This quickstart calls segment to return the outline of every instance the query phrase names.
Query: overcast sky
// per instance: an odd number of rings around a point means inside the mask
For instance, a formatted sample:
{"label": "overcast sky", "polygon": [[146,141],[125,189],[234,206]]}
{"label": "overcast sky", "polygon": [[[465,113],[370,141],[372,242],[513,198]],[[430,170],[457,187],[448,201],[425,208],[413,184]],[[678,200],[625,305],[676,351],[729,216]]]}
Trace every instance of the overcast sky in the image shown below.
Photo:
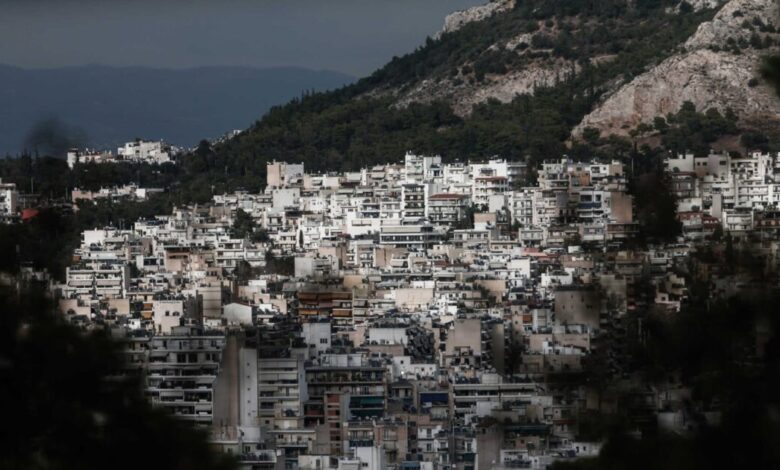
{"label": "overcast sky", "polygon": [[33,68],[96,64],[127,66],[186,67],[209,65],[241,65],[263,67],[290,65],[339,71],[362,77],[394,56],[409,52],[440,28],[447,13],[482,3],[486,0],[0,0],[0,63]]}

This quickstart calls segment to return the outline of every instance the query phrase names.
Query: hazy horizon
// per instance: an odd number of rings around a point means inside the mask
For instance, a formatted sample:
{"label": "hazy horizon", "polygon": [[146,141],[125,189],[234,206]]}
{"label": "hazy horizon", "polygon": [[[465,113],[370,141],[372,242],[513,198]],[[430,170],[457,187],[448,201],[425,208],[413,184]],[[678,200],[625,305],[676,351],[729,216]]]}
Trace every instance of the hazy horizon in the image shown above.
{"label": "hazy horizon", "polygon": [[120,67],[100,65],[42,69],[26,69],[0,65],[0,154],[39,150],[57,156],[62,156],[67,148],[89,146],[107,150],[135,137],[163,139],[177,145],[193,145],[201,139],[215,138],[230,130],[246,128],[273,106],[282,104],[308,90],[329,90],[352,82],[355,78],[338,72],[281,67],[268,68],[212,66],[177,70],[136,66]]}
{"label": "hazy horizon", "polygon": [[[131,1],[71,0],[0,0],[0,44],[0,65],[23,70],[25,74],[2,68],[0,98],[0,152],[17,152],[31,148],[30,137],[41,123],[62,121],[60,134],[80,134],[88,145],[103,147],[137,136],[162,138],[184,146],[194,144],[199,138],[212,138],[236,128],[244,128],[274,105],[281,104],[305,90],[328,90],[367,75],[393,58],[411,52],[441,28],[447,13],[481,3],[485,0],[201,0],[139,0]],[[229,71],[224,68],[267,70],[291,69],[287,74]],[[182,74],[177,71],[214,68],[209,74]]]}
{"label": "hazy horizon", "polygon": [[479,0],[333,0],[326,2],[311,0],[224,0],[104,2],[96,0],[31,0],[23,2],[0,0],[0,42],[13,46],[0,49],[0,63],[27,69],[44,69],[92,65],[181,69],[209,66],[240,66],[258,68],[296,67],[339,72],[359,78],[378,68],[394,56],[408,53],[441,28],[446,15],[452,11],[483,3]]}

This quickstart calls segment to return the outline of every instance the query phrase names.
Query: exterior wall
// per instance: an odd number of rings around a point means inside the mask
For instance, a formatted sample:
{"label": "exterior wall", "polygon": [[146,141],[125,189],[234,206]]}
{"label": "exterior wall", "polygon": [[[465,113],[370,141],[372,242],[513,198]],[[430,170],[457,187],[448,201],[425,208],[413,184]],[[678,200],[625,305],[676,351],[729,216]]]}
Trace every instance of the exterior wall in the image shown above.
{"label": "exterior wall", "polygon": [[222,289],[220,285],[206,285],[197,287],[197,293],[201,298],[201,305],[203,318],[212,318],[217,319],[222,317]]}
{"label": "exterior wall", "polygon": [[331,346],[331,322],[307,322],[302,325],[303,340],[311,347],[314,347],[317,354],[325,353]]}
{"label": "exterior wall", "polygon": [[239,303],[231,303],[225,305],[223,308],[223,316],[229,323],[250,326],[253,324],[253,310],[252,306]]}
{"label": "exterior wall", "polygon": [[241,348],[239,352],[239,374],[241,385],[239,388],[240,424],[243,426],[250,426],[258,424],[258,377],[257,352],[255,349]]}
{"label": "exterior wall", "polygon": [[165,335],[170,334],[173,328],[179,326],[184,315],[184,302],[180,300],[155,300],[153,304],[153,319],[156,333]]}
{"label": "exterior wall", "polygon": [[611,205],[611,217],[618,223],[629,223],[633,222],[633,199],[630,195],[620,192],[613,192],[610,193]]}
{"label": "exterior wall", "polygon": [[405,328],[375,328],[373,327],[368,329],[368,336],[367,340],[371,342],[375,342],[379,344],[401,344],[406,345],[408,341],[408,337]]}
{"label": "exterior wall", "polygon": [[416,309],[424,307],[428,305],[432,302],[434,295],[434,289],[430,288],[419,289],[405,288],[395,290],[395,303],[397,307],[401,308]]}
{"label": "exterior wall", "polygon": [[454,328],[449,330],[446,343],[446,354],[449,355],[455,354],[457,349],[470,349],[476,355],[480,355],[482,351],[481,330],[481,321],[477,319],[459,319],[454,322]]}

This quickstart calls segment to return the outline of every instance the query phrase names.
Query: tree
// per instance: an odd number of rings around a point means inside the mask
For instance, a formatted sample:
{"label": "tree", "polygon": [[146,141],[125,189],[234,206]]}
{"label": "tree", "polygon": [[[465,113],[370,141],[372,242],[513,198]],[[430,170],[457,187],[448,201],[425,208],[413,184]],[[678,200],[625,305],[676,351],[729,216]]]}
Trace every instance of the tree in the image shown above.
{"label": "tree", "polygon": [[654,118],[653,125],[656,131],[661,132],[661,133],[665,132],[668,128],[669,127],[664,117],[659,116]]}
{"label": "tree", "polygon": [[595,145],[597,144],[600,138],[600,131],[597,129],[592,127],[588,127],[583,130],[583,135],[582,133],[583,138],[588,144]]}
{"label": "tree", "polygon": [[780,95],[780,56],[772,56],[765,59],[761,69],[762,74],[765,79],[774,86],[777,94]]}
{"label": "tree", "polygon": [[161,409],[152,407],[143,396],[138,378],[119,374],[124,366],[119,344],[105,332],[83,333],[52,314],[52,307],[41,294],[28,292],[18,296],[4,289],[0,293],[0,381],[0,394],[4,415],[13,428],[0,442],[0,468],[29,469],[104,469],[109,461],[112,468],[125,469],[147,468],[152,460],[155,467],[177,469],[233,469],[233,462],[223,455],[211,451],[205,434]]}
{"label": "tree", "polygon": [[680,234],[682,229],[681,224],[677,218],[677,200],[672,190],[670,177],[659,170],[640,175],[637,179],[633,189],[637,213],[637,220],[640,225],[640,237],[646,240],[672,241]]}
{"label": "tree", "polygon": [[725,240],[725,250],[724,254],[725,258],[725,267],[727,272],[734,272],[735,268],[736,259],[736,255],[733,243],[733,238],[730,233],[727,233]]}
{"label": "tree", "polygon": [[239,285],[245,285],[248,281],[252,279],[254,275],[254,270],[248,262],[244,260],[240,260],[237,264],[234,272],[237,281]]}
{"label": "tree", "polygon": [[236,212],[231,229],[231,236],[234,238],[238,238],[245,239],[243,238],[251,239],[255,230],[255,225],[254,221],[250,215],[241,209],[237,209]]}
{"label": "tree", "polygon": [[[654,367],[661,369],[657,379],[643,379],[642,388],[664,386],[670,376],[680,377],[680,385],[691,389],[691,397],[705,409],[716,403],[722,415],[718,423],[707,424],[693,412],[693,432],[685,437],[665,433],[660,430],[645,433],[639,438],[630,436],[625,410],[615,416],[623,421],[614,424],[598,457],[553,465],[553,469],[651,469],[772,468],[780,467],[780,450],[775,444],[780,438],[780,422],[772,414],[780,404],[776,391],[780,383],[780,315],[776,306],[780,299],[780,291],[768,284],[739,296],[713,301],[708,289],[692,289],[690,302],[672,318],[648,318],[644,326],[645,335],[641,348],[635,352],[642,372]],[[766,325],[772,333],[757,346],[757,325]]]}
{"label": "tree", "polygon": [[698,112],[692,102],[685,101],[678,113],[668,115],[666,120],[656,119],[655,126],[662,133],[662,142],[665,148],[674,153],[679,153],[690,151],[697,155],[705,155],[710,151],[711,143],[722,137],[738,134],[737,117],[731,108],[727,110],[725,115],[721,114],[716,108],[711,108],[702,113]]}

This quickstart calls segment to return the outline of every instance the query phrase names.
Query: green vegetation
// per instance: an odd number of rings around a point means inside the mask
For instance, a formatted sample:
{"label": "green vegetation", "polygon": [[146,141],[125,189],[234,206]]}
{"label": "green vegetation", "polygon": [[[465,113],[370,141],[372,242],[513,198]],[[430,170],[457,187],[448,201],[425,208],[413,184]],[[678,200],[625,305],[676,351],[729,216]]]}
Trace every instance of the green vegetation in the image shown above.
{"label": "green vegetation", "polygon": [[[683,386],[690,387],[692,395],[687,407],[690,435],[669,434],[651,425],[638,439],[629,435],[631,413],[624,398],[622,412],[601,416],[601,420],[591,418],[587,430],[594,430],[609,438],[599,457],[570,463],[556,463],[555,469],[640,469],[777,468],[780,464],[780,451],[775,444],[780,436],[780,423],[774,412],[780,404],[776,391],[780,383],[780,315],[775,307],[780,299],[780,292],[770,286],[773,281],[761,284],[756,290],[731,298],[714,301],[705,283],[695,283],[691,288],[691,299],[679,314],[671,316],[649,314],[644,317],[641,341],[632,348],[633,376],[642,378],[642,387],[673,388],[672,377],[679,378]],[[720,422],[706,422],[705,413],[715,409],[722,410]]]}
{"label": "green vegetation", "polygon": [[673,242],[677,236],[682,233],[682,227],[677,218],[677,201],[672,191],[669,177],[659,171],[645,173],[636,178],[633,185],[633,194],[636,207],[636,219],[640,226],[639,241],[642,242],[650,240],[668,242]]}
{"label": "green vegetation", "polygon": [[[436,80],[460,75],[466,80],[474,80],[477,75],[489,73],[501,74],[532,63],[538,59],[557,58],[586,62],[597,57],[628,51],[633,54],[647,45],[648,34],[656,37],[651,54],[664,53],[663,49],[674,46],[684,37],[668,30],[666,35],[659,35],[658,27],[681,27],[686,31],[691,22],[698,23],[710,13],[695,14],[691,11],[679,15],[665,13],[666,8],[678,4],[677,0],[659,0],[632,2],[624,0],[526,0],[517,2],[515,9],[480,22],[469,23],[454,33],[445,34],[438,40],[431,39],[412,53],[392,60],[384,67],[346,91],[359,94],[378,87],[405,87],[424,79]],[[517,51],[490,48],[496,44],[504,44],[523,34],[533,34],[532,39]],[[639,70],[645,65],[647,57],[640,53],[635,56],[637,62],[624,69],[630,72]]]}
{"label": "green vegetation", "polygon": [[770,82],[775,88],[777,94],[780,95],[780,56],[772,56],[766,58],[762,67],[762,74],[766,80]]}
{"label": "green vegetation", "polygon": [[703,113],[699,113],[691,102],[685,102],[677,114],[671,114],[666,118],[660,117],[656,118],[654,125],[655,130],[661,134],[663,146],[671,152],[676,153],[691,151],[697,155],[705,155],[710,151],[712,143],[721,137],[731,135],[738,135],[740,132],[737,126],[737,116],[729,109],[724,117],[717,109],[710,109]]}
{"label": "green vegetation", "polygon": [[5,434],[0,445],[0,469],[103,469],[109,461],[112,468],[131,469],[154,467],[176,469],[229,469],[235,467],[232,460],[211,450],[206,434],[173,417],[165,410],[155,408],[144,398],[138,377],[123,375],[122,345],[111,338],[107,332],[85,333],[76,329],[54,314],[43,294],[36,292],[11,293],[4,288],[0,290],[0,357],[2,361],[0,396],[6,418],[13,424],[13,431]]}
{"label": "green vegetation", "polygon": [[[107,184],[126,184],[140,175],[141,182],[169,188],[167,193],[155,195],[143,202],[116,201],[81,202],[75,215],[65,214],[55,209],[47,209],[28,223],[17,225],[0,225],[0,250],[7,255],[0,262],[0,271],[16,272],[25,262],[47,270],[61,280],[83,230],[101,226],[127,227],[136,220],[171,213],[174,206],[189,203],[203,203],[209,201],[214,193],[239,188],[260,191],[265,184],[265,160],[259,159],[245,161],[254,169],[236,177],[215,176],[216,168],[230,168],[229,158],[203,142],[192,156],[186,157],[180,166],[170,165],[157,166],[122,164],[100,165],[79,165],[71,172],[61,160],[45,157],[0,160],[0,177],[27,191],[32,187],[44,194],[62,195],[74,180],[88,189],[98,189],[97,181],[104,177]],[[529,150],[540,159],[565,153],[575,159],[616,159],[626,162],[632,169],[630,191],[635,196],[637,220],[640,224],[639,243],[673,240],[681,231],[675,216],[676,203],[667,178],[662,173],[661,160],[667,153],[688,150],[700,154],[707,152],[711,143],[722,137],[740,135],[742,144],[748,149],[777,150],[769,137],[757,131],[746,132],[738,129],[732,113],[721,114],[716,109],[700,113],[689,103],[685,103],[679,113],[657,118],[653,125],[641,125],[630,133],[633,139],[660,135],[661,145],[654,148],[644,145],[639,148],[628,139],[611,136],[604,138],[594,129],[586,129],[583,140],[566,149],[562,143],[567,130],[556,125],[552,116],[546,122],[531,122],[526,116],[519,117],[527,125],[525,138],[533,144]],[[239,210],[233,230],[234,235],[261,242],[267,240],[267,234],[258,228],[249,215]],[[530,113],[532,98],[526,97],[517,103],[505,106],[491,104],[479,107],[475,112],[484,116],[486,127],[491,110],[495,113],[493,123],[510,119],[509,112],[497,112],[516,106],[527,106]],[[562,135],[559,141],[546,141],[530,130],[533,125]],[[460,228],[469,227],[473,222],[472,208]],[[396,161],[398,155],[388,152],[382,161]],[[481,140],[477,145],[489,148],[497,142]],[[403,111],[409,113],[430,107],[416,106]],[[365,163],[371,163],[370,148],[366,146]],[[546,90],[537,96],[536,102],[552,91]],[[488,136],[488,128],[473,131]],[[519,136],[501,134],[512,140]]]}
{"label": "green vegetation", "polygon": [[[593,108],[604,92],[616,82],[630,79],[674,52],[701,22],[711,18],[713,11],[666,13],[666,9],[679,3],[675,0],[529,0],[518,1],[515,9],[430,40],[410,54],[394,59],[370,76],[350,86],[331,92],[309,94],[277,107],[236,138],[214,147],[205,142],[181,159],[181,167],[164,166],[152,169],[126,164],[99,169],[99,165],[79,165],[72,173],[62,168],[52,170],[68,177],[52,181],[49,187],[35,186],[43,194],[63,194],[68,183],[86,189],[138,180],[145,186],[175,186],[170,196],[177,202],[204,202],[216,193],[242,188],[255,192],[263,187],[268,160],[301,161],[311,170],[353,169],[368,165],[399,160],[406,150],[440,154],[447,160],[488,157],[496,154],[511,159],[529,159],[532,164],[563,153],[572,128]],[[423,80],[455,80],[475,82],[490,74],[498,75],[549,60],[567,60],[556,83],[506,104],[493,101],[477,106],[468,118],[455,115],[449,103],[441,101],[398,108],[387,90],[408,88]],[[522,44],[513,51],[489,46],[505,44],[522,34],[533,34],[529,44]],[[28,168],[17,168],[12,179],[27,188],[32,159],[27,157]]]}
{"label": "green vegetation", "polygon": [[[779,151],[777,135],[759,130],[740,127],[737,117],[729,108],[724,114],[713,107],[701,113],[691,102],[684,102],[679,112],[656,117],[652,124],[642,123],[629,132],[630,139],[611,135],[605,138],[601,137],[597,129],[589,128],[584,129],[581,141],[574,143],[568,154],[576,158],[593,158],[627,160],[633,157],[633,163],[643,171],[657,170],[660,158],[665,155],[691,152],[698,156],[705,156],[720,139],[731,138],[741,144],[741,151]],[[659,142],[652,146],[646,143],[655,138]]]}
{"label": "green vegetation", "polygon": [[27,223],[10,225],[0,224],[0,252],[4,254],[0,259],[0,272],[16,274],[23,265],[30,265],[36,268],[45,268],[59,279],[64,279],[65,269],[70,263],[72,256],[72,250],[78,246],[80,239],[76,218],[53,209],[43,209],[39,215]]}
{"label": "green vegetation", "polygon": [[[81,204],[75,216],[53,212],[22,226],[0,227],[0,246],[8,255],[2,265],[15,269],[26,260],[61,277],[82,229],[111,224],[120,228],[141,217],[170,212],[174,205],[208,202],[213,195],[237,189],[261,191],[265,184],[266,162],[273,160],[304,162],[309,170],[353,169],[373,164],[398,161],[407,150],[441,154],[447,161],[500,155],[509,159],[528,159],[532,175],[538,162],[566,153],[574,158],[615,158],[643,165],[643,161],[658,161],[659,151],[637,147],[627,140],[586,131],[585,142],[565,147],[571,131],[594,106],[605,90],[617,81],[629,79],[667,56],[705,20],[712,16],[712,11],[666,14],[665,9],[676,2],[669,0],[612,0],[596,2],[585,0],[529,0],[520,2],[513,11],[479,22],[427,43],[409,55],[395,59],[369,77],[335,92],[308,94],[283,106],[276,107],[237,138],[213,147],[206,141],[180,159],[179,165],[77,165],[72,171],[60,160],[27,156],[0,161],[0,176],[26,192],[33,191],[47,198],[65,196],[69,187],[91,190],[136,181],[140,186],[168,188],[166,193],[140,203],[107,201]],[[558,83],[504,104],[493,101],[476,106],[468,118],[455,115],[449,103],[441,101],[396,108],[390,96],[368,92],[408,86],[422,79],[445,79],[455,74],[461,79],[475,79],[476,74],[498,73],[524,66],[520,61],[547,60],[548,56],[572,61],[579,68],[562,74]],[[657,129],[668,149],[685,148],[700,149],[733,126],[729,116],[692,114],[686,107],[678,116],[662,118]],[[494,43],[505,43],[526,31],[538,38],[518,51],[485,52]],[[264,234],[243,223],[236,230],[261,241]],[[653,211],[640,211],[650,224],[657,219]],[[746,141],[761,142],[763,135],[749,135]],[[636,176],[651,170],[636,170]]]}
{"label": "green vegetation", "polygon": [[[406,150],[442,154],[445,159],[479,158],[498,154],[511,159],[530,157],[532,163],[563,152],[571,130],[589,112],[612,81],[629,79],[671,54],[712,12],[666,14],[663,9],[677,2],[663,1],[519,1],[516,10],[475,23],[426,44],[409,55],[395,59],[369,77],[339,91],[313,94],[274,109],[235,139],[216,147],[196,151],[197,167],[210,173],[209,180],[219,188],[232,182],[251,189],[264,175],[267,160],[303,161],[311,170],[352,169],[370,164],[397,161]],[[468,118],[456,116],[447,102],[414,104],[402,109],[393,106],[393,98],[370,91],[409,87],[422,80],[442,80],[455,77],[460,80],[476,80],[488,73],[500,74],[546,58],[529,56],[529,51],[542,52],[530,45],[520,52],[487,49],[494,43],[505,43],[520,34],[542,29],[534,34],[536,47],[549,47],[545,57],[567,59],[578,65],[562,73],[557,84],[536,91],[533,96],[521,96],[507,104],[489,102],[476,107]]]}
{"label": "green vegetation", "polygon": [[231,236],[235,238],[245,238],[255,242],[263,242],[268,241],[268,234],[262,229],[256,226],[256,224],[250,215],[239,208],[236,212],[233,224],[231,228]]}
{"label": "green vegetation", "polygon": [[95,203],[80,203],[78,213],[72,214],[59,208],[44,208],[33,218],[26,223],[8,225],[0,223],[0,251],[3,255],[0,259],[0,272],[17,273],[21,266],[27,265],[48,270],[57,279],[64,280],[65,268],[71,263],[73,251],[81,243],[81,231],[88,229],[109,226],[129,228],[136,220],[155,217],[155,215],[171,213],[172,207],[165,195],[158,195],[145,202],[114,202],[105,200]]}
{"label": "green vegetation", "polygon": [[76,188],[89,191],[96,191],[102,188],[134,183],[141,187],[152,187],[165,188],[178,186],[182,176],[182,171],[177,165],[170,163],[154,165],[135,163],[100,164],[94,163],[78,164],[71,170],[63,159],[46,156],[34,156],[25,153],[17,158],[0,159],[0,177],[4,182],[15,183],[20,191],[29,194],[37,194],[46,199],[52,199],[69,197],[71,189]]}

